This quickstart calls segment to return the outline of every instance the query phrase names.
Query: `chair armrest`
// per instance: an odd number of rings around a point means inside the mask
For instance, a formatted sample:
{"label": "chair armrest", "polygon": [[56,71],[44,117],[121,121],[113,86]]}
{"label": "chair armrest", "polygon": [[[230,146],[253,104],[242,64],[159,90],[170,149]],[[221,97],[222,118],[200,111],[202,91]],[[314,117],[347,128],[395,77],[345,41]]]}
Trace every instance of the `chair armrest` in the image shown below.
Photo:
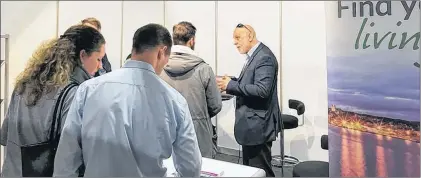
{"label": "chair armrest", "polygon": [[322,135],[321,138],[321,148],[325,150],[328,150],[328,135]]}

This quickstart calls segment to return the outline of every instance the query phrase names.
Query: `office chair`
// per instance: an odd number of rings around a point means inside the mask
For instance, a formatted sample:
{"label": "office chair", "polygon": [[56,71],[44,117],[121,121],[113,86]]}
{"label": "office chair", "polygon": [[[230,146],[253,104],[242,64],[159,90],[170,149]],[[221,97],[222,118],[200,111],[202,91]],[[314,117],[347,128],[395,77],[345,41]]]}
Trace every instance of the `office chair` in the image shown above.
{"label": "office chair", "polygon": [[[329,177],[329,164],[328,162],[320,161],[303,161],[305,162],[301,162],[294,166],[293,171],[293,177]],[[321,148],[325,150],[328,150],[328,135],[322,135],[321,140]]]}
{"label": "office chair", "polygon": [[291,99],[290,99],[288,103],[289,108],[297,111],[297,115],[301,116],[302,120],[302,122],[300,125],[298,118],[292,115],[284,114],[281,115],[282,123],[282,128],[280,132],[281,136],[281,145],[280,147],[281,151],[281,155],[278,155],[272,156],[272,166],[279,167],[281,167],[282,175],[283,177],[284,168],[286,165],[291,166],[293,166],[299,163],[298,159],[292,156],[286,155],[284,153],[284,129],[294,129],[300,126],[304,125],[304,118],[305,106],[303,102],[297,100]]}

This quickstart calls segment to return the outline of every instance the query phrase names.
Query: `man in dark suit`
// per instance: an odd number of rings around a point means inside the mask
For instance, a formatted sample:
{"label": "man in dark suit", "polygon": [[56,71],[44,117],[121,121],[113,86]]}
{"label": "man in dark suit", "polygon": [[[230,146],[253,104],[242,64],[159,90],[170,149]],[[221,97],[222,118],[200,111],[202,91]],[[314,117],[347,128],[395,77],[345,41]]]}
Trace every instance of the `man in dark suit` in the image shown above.
{"label": "man in dark suit", "polygon": [[253,28],[248,25],[238,24],[233,35],[235,45],[240,53],[248,55],[240,75],[238,78],[223,77],[217,79],[218,85],[221,91],[226,91],[226,94],[236,95],[236,107],[234,133],[236,141],[242,146],[243,158],[243,164],[255,167],[260,168],[266,171],[266,177],[275,177],[271,164],[271,152],[272,142],[276,140],[276,136],[280,129],[281,115],[278,102],[277,89],[277,84],[278,64],[275,56],[268,47],[256,39],[256,34]]}
{"label": "man in dark suit", "polygon": [[[96,72],[94,76],[95,77],[99,76],[106,73],[111,72],[111,65],[108,59],[106,53],[105,55],[102,59],[102,65],[101,69]],[[82,25],[90,26],[90,27],[94,28],[99,31],[101,31],[101,24],[99,20],[95,18],[91,17],[84,19],[81,21]]]}

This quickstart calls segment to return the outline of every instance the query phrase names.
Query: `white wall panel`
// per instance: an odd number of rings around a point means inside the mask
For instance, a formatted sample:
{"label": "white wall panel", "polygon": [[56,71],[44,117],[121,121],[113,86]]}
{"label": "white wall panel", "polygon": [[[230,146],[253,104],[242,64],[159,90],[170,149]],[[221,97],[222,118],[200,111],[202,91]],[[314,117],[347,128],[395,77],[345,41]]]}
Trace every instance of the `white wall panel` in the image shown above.
{"label": "white wall panel", "polygon": [[216,62],[215,61],[215,7],[216,1],[166,1],[166,7],[165,5],[166,14],[165,12],[166,18],[165,25],[172,34],[172,29],[173,25],[178,23],[182,21],[186,21],[191,22],[195,26],[197,30],[196,35],[196,43],[195,50],[198,54],[201,57],[212,67],[215,73]]}
{"label": "white wall panel", "polygon": [[155,23],[159,24],[164,25],[164,1],[123,1],[123,22],[122,57],[123,62],[131,52],[132,46],[132,39],[134,34],[137,29],[147,24],[151,23]]}
{"label": "white wall panel", "polygon": [[59,35],[63,34],[70,26],[80,23],[84,19],[88,17],[94,17],[98,19],[101,23],[102,27],[101,31],[106,41],[106,53],[109,60],[112,66],[112,69],[116,69],[120,68],[121,52],[121,35],[122,13],[122,1],[59,1]]}
{"label": "white wall panel", "polygon": [[[0,92],[1,92],[0,97],[1,95],[0,99],[4,99],[5,97],[5,76],[5,65],[2,65],[0,62],[0,87],[1,85]],[[0,119],[0,128],[3,123],[5,113],[4,110],[4,105],[2,101],[0,104],[0,114],[1,112]],[[5,57],[4,52],[5,54],[5,49],[4,44],[5,46],[5,40],[3,39],[1,39],[1,60],[5,60]],[[0,146],[0,169],[1,171],[4,159],[4,147],[2,146]]]}
{"label": "white wall panel", "polygon": [[[57,8],[57,1],[1,1],[1,34],[10,34],[9,73],[9,97],[13,90],[16,77],[21,72],[22,72],[29,58],[38,45],[45,40],[50,39],[56,36]],[[3,98],[4,82],[4,65],[1,70],[2,76],[1,80],[2,84],[1,92]],[[4,41],[2,38],[2,60],[4,56]],[[3,121],[3,116],[1,116],[1,124]],[[3,109],[3,105],[8,103],[3,103],[1,109]],[[1,162],[3,162],[3,155],[1,158]],[[3,146],[2,148],[2,156],[3,154]]]}
{"label": "white wall panel", "polygon": [[[239,54],[233,43],[233,32],[238,23],[249,24],[256,30],[258,40],[267,45],[275,55],[280,63],[280,1],[245,1],[241,2],[235,1],[218,1],[217,34],[217,65],[218,75],[222,75],[226,74],[231,75],[238,76],[246,58],[244,55]],[[235,140],[233,131],[235,115],[233,103],[235,101],[233,100],[223,102],[223,108],[221,112],[218,116],[218,142],[219,146],[234,149],[240,148]]]}
{"label": "white wall panel", "polygon": [[305,125],[297,128],[285,131],[285,153],[296,157],[303,161],[308,160],[319,160],[328,161],[328,151],[320,149],[320,136],[327,133],[328,122],[327,109],[327,82],[326,59],[326,37],[325,10],[323,1],[306,2],[294,1],[282,1],[282,7],[282,74],[283,86],[282,90],[283,94],[283,111],[286,113],[296,114],[296,111],[288,110],[288,99],[296,99],[302,101],[306,105],[305,118]]}

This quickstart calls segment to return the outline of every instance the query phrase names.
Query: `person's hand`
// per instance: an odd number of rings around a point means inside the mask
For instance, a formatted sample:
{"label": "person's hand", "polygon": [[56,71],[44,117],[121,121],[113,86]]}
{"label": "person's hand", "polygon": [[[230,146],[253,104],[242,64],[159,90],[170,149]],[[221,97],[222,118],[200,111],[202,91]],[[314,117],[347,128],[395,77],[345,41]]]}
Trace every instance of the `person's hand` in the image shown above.
{"label": "person's hand", "polygon": [[217,80],[217,85],[219,89],[223,92],[224,90],[225,92],[228,84],[231,80],[231,78],[226,75],[223,77],[219,77],[215,80]]}

